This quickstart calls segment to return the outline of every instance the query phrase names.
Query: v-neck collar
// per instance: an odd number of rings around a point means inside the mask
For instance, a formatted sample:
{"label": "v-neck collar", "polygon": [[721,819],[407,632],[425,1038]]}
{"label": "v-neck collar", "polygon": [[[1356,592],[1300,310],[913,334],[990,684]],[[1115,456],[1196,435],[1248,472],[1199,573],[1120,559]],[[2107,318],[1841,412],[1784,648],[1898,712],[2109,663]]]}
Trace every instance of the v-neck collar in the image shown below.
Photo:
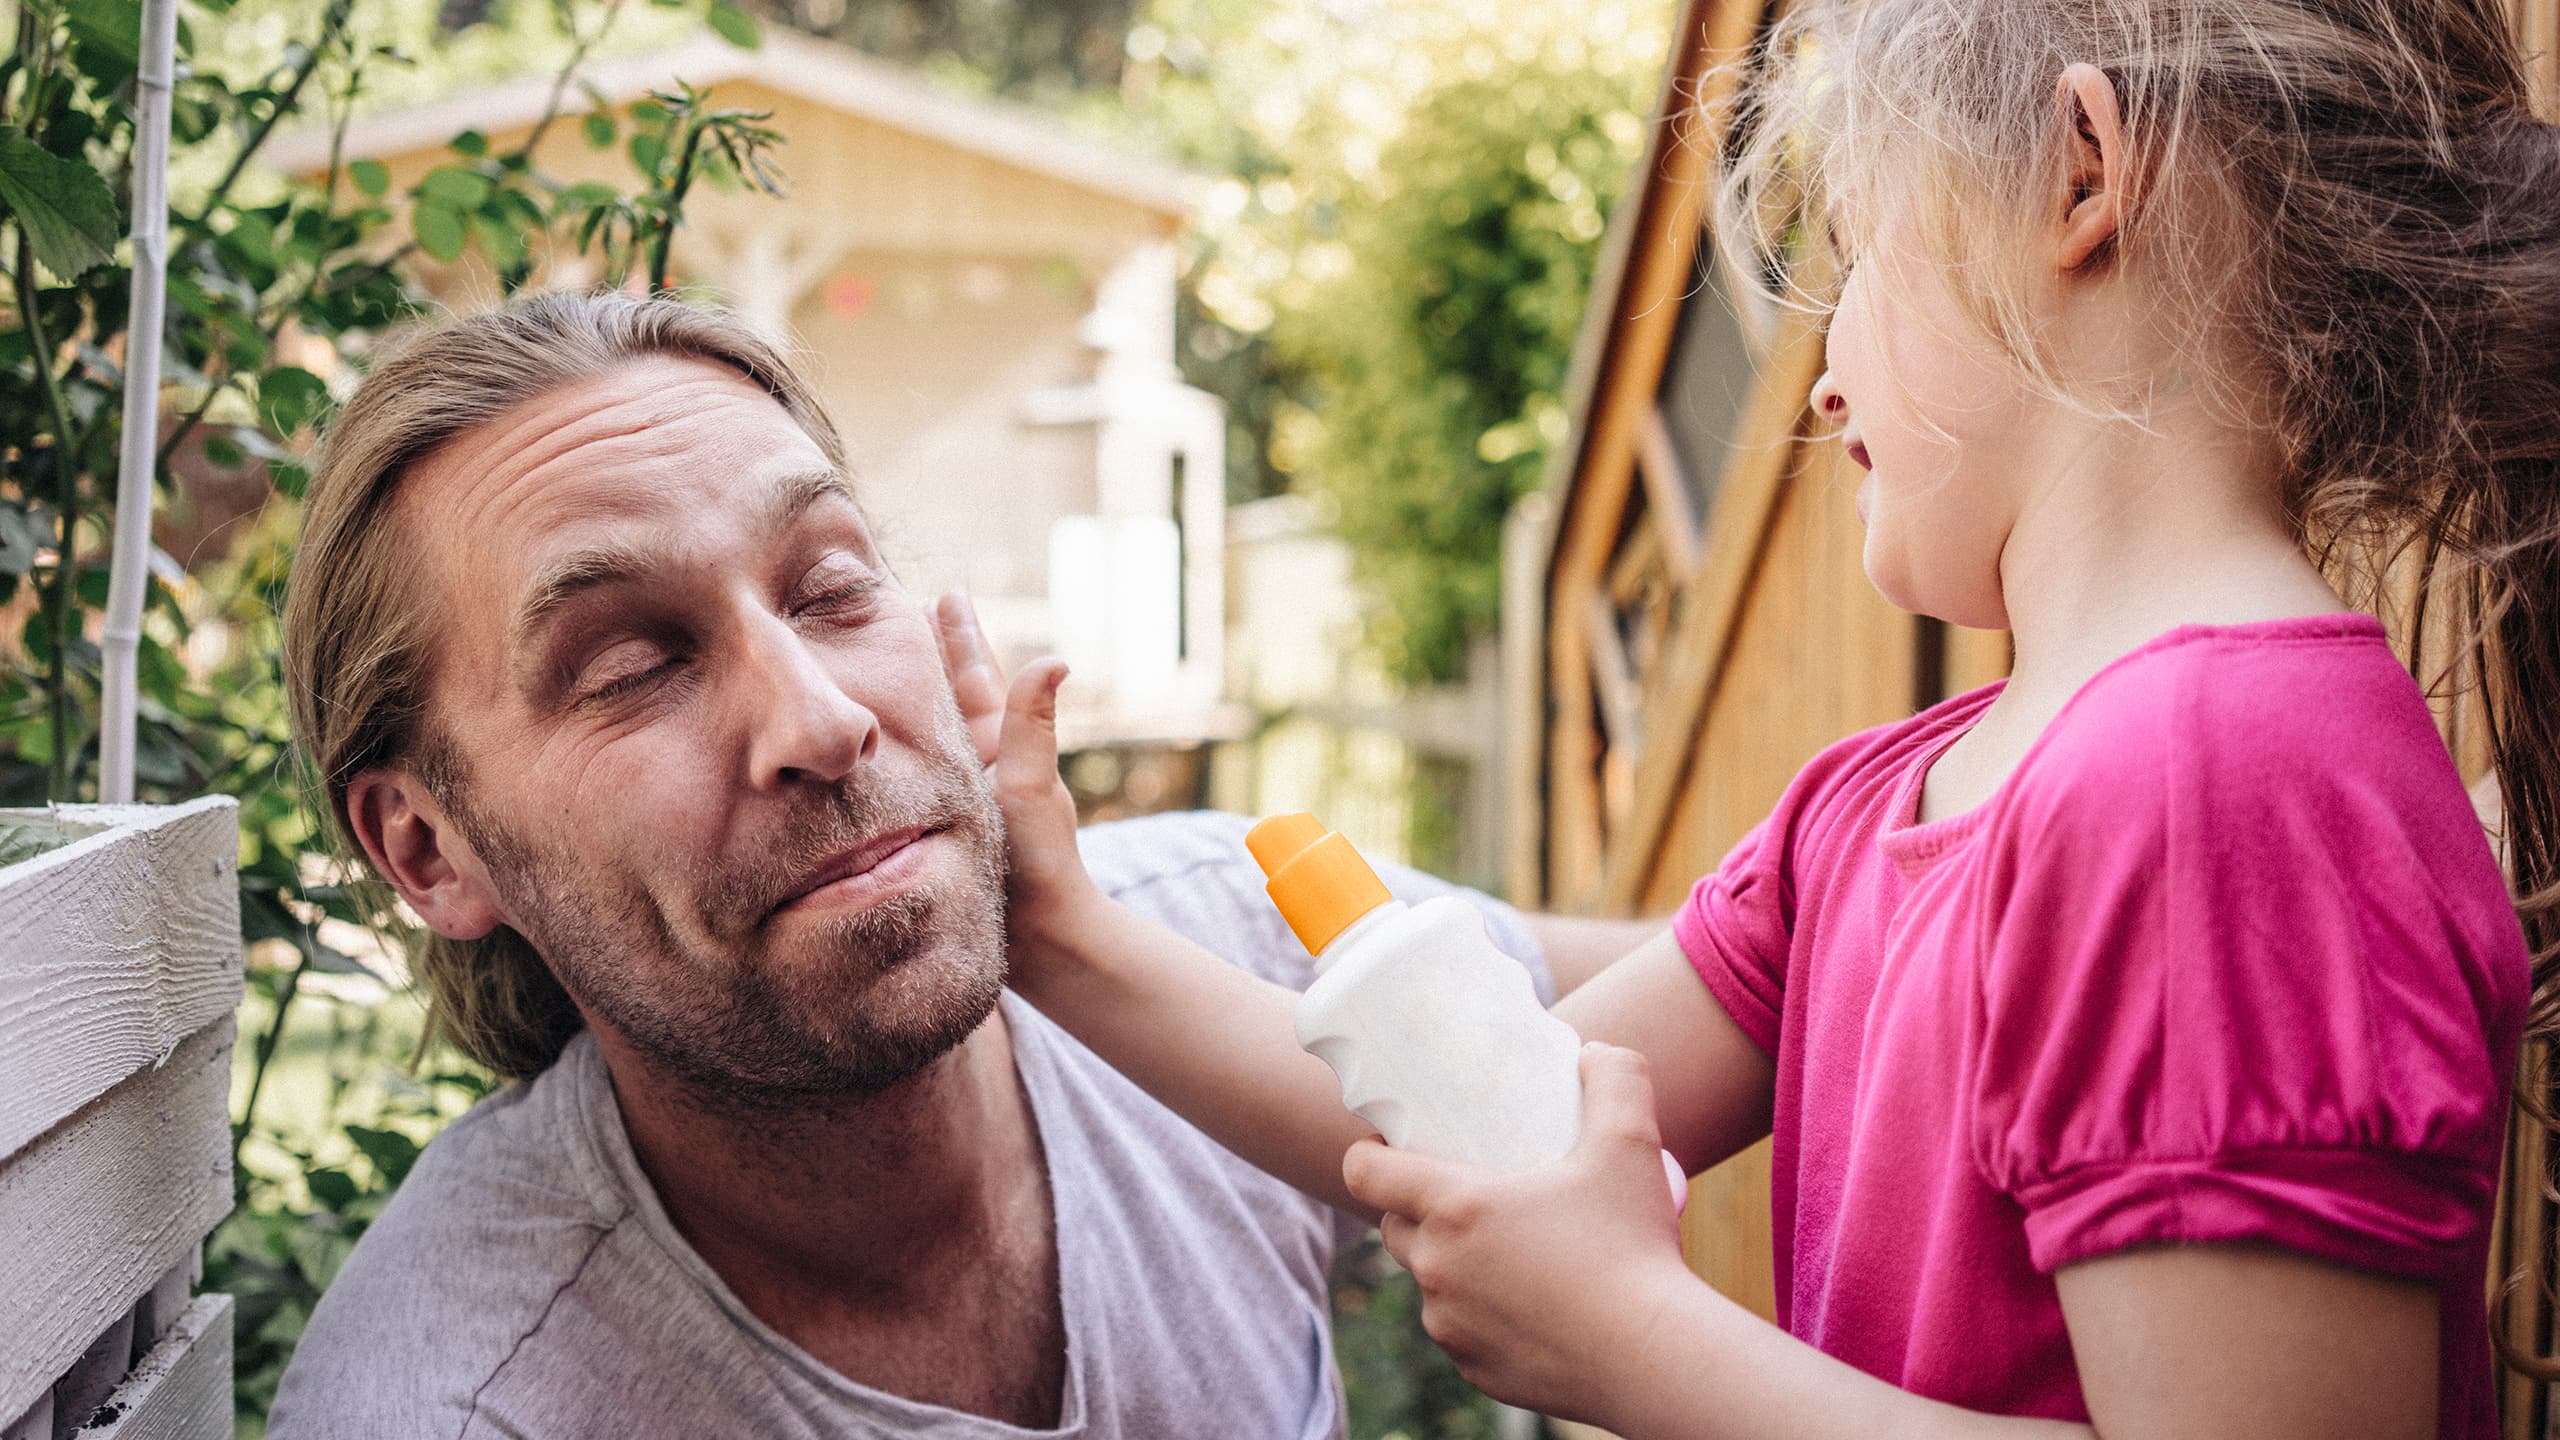
{"label": "v-neck collar", "polygon": [[1052,1428],[1026,1428],[976,1413],[928,1404],[857,1382],[830,1367],[756,1315],[675,1228],[631,1146],[607,1068],[589,1033],[574,1036],[561,1062],[575,1066],[577,1112],[584,1135],[581,1158],[596,1167],[593,1177],[621,1194],[648,1236],[748,1334],[817,1384],[898,1423],[915,1426],[973,1425],[991,1439],[1065,1440],[1083,1433],[1090,1415],[1085,1300],[1093,1291],[1094,1278],[1086,1273],[1084,1247],[1069,1246],[1066,1236],[1089,1233],[1082,1210],[1092,1200],[1076,1186],[1058,1186],[1054,1176],[1086,1169],[1081,1155],[1070,1165],[1059,1164],[1061,1148],[1085,1146],[1084,1130],[1051,1109],[1062,1102],[1053,1040],[1029,1006],[1007,991],[1000,998],[1016,1074],[1028,1099],[1034,1132],[1050,1181],[1050,1213],[1066,1354],[1059,1422]]}

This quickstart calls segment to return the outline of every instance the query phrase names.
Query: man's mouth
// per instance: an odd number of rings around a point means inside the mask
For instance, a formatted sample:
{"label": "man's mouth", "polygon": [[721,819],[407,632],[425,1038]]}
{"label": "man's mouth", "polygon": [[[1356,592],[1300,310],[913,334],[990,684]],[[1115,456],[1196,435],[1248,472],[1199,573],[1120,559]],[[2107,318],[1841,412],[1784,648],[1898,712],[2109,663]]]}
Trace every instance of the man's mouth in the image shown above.
{"label": "man's mouth", "polygon": [[911,826],[883,833],[859,845],[823,859],[802,876],[773,908],[773,913],[806,908],[865,908],[899,889],[921,871],[927,857],[928,841],[943,833],[937,827]]}

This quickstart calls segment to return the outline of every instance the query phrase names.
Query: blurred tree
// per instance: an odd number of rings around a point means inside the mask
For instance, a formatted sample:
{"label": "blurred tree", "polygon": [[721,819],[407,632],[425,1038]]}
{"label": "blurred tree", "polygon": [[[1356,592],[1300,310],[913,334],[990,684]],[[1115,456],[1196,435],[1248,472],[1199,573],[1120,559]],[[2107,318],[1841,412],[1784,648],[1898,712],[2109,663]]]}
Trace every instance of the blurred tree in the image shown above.
{"label": "blurred tree", "polygon": [[1362,578],[1382,600],[1374,635],[1392,672],[1411,681],[1456,679],[1471,641],[1497,617],[1500,525],[1568,428],[1561,387],[1609,211],[1643,149],[1672,7],[1664,0],[1585,0],[1497,8],[1455,0],[1354,0],[1278,5],[1245,0],[1159,0],[1131,41],[1132,90],[1149,94],[1159,123],[1187,152],[1226,174],[1205,205],[1192,287],[1202,321],[1187,334],[1185,364],[1259,395],[1237,418],[1255,426],[1230,487],[1244,495],[1298,487],[1329,497]]}
{"label": "blurred tree", "polygon": [[761,13],[782,24],[849,44],[892,61],[958,72],[968,82],[1008,96],[1055,99],[1080,90],[1106,89],[1118,85],[1136,0],[756,0]]}

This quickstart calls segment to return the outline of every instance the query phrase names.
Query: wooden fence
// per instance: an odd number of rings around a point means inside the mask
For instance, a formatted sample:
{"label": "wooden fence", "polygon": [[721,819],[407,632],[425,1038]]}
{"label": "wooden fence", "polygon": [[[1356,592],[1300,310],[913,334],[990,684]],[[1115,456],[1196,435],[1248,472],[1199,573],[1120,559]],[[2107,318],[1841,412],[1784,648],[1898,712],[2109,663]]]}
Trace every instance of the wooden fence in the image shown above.
{"label": "wooden fence", "polygon": [[233,1205],[228,1108],[234,1010],[243,991],[234,803],[218,796],[172,807],[63,807],[50,811],[0,811],[0,822],[65,843],[0,870],[0,1440],[211,1440],[232,1434],[232,1304],[228,1295],[194,1295],[202,1238]]}

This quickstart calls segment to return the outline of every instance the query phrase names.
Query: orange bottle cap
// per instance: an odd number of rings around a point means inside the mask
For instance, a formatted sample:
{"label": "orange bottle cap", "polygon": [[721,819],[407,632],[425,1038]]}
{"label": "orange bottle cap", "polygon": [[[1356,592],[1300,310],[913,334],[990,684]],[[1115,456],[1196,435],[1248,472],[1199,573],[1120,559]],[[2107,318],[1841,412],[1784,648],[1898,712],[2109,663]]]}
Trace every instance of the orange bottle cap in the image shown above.
{"label": "orange bottle cap", "polygon": [[1347,838],[1326,830],[1312,815],[1301,812],[1269,817],[1248,831],[1247,846],[1267,877],[1266,890],[1287,923],[1312,955],[1320,952],[1355,921],[1394,898]]}

